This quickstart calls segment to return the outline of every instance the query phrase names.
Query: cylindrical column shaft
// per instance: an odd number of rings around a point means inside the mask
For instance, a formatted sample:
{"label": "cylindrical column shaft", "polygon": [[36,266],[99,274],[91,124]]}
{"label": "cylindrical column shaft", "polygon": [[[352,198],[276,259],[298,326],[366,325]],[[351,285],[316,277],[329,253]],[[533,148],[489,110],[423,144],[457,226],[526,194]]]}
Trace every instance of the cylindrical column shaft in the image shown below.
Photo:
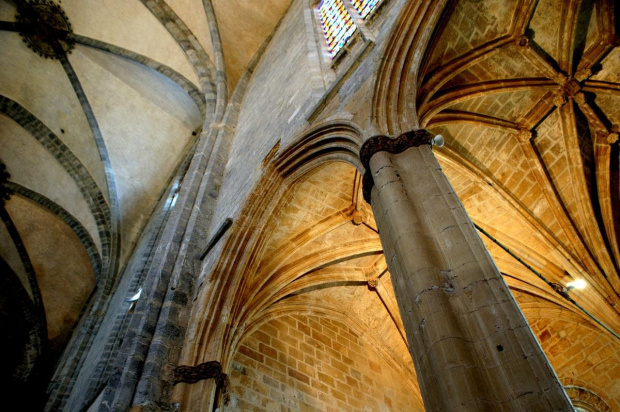
{"label": "cylindrical column shaft", "polygon": [[366,158],[367,171],[374,182],[371,193],[372,204],[387,262],[390,271],[426,408],[430,411],[573,411],[571,404],[547,359],[452,187],[443,173],[428,144],[404,149],[399,154],[390,141],[390,152],[373,150]]}

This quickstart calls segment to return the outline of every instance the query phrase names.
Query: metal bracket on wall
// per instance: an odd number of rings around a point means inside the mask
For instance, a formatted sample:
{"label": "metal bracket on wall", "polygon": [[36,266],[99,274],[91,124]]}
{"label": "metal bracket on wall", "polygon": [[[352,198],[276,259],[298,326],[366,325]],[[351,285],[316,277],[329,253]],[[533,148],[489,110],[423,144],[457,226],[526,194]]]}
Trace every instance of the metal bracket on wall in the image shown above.
{"label": "metal bracket on wall", "polygon": [[192,384],[207,379],[215,379],[217,386],[225,392],[227,381],[227,375],[223,373],[221,365],[218,361],[210,361],[194,366],[177,366],[174,370],[174,384],[181,383],[188,383]]}
{"label": "metal bracket on wall", "polygon": [[233,222],[231,218],[227,218],[222,224],[216,233],[210,241],[202,254],[200,255],[199,260],[203,260],[210,251],[217,243],[223,236],[226,232],[232,225]]}

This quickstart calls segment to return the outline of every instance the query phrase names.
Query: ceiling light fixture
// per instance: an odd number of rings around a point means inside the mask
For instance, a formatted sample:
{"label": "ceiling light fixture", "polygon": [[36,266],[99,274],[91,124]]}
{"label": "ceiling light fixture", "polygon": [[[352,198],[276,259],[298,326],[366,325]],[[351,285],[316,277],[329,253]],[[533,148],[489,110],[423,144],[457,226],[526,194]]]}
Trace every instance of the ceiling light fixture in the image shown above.
{"label": "ceiling light fixture", "polygon": [[436,135],[432,140],[432,145],[435,146],[439,147],[443,147],[445,141],[444,137],[440,134],[438,135]]}
{"label": "ceiling light fixture", "polygon": [[566,284],[566,290],[569,291],[573,289],[580,289],[578,290],[584,289],[587,285],[586,281],[582,279],[577,279]]}

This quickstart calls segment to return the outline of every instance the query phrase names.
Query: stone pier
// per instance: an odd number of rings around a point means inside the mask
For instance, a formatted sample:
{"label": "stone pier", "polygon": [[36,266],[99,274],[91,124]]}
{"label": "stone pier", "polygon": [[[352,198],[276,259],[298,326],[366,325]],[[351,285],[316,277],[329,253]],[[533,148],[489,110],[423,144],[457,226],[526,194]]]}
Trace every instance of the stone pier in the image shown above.
{"label": "stone pier", "polygon": [[416,130],[394,138],[379,136],[369,139],[361,149],[360,156],[366,169],[364,193],[367,201],[371,202],[394,287],[426,409],[430,411],[573,411],[571,404],[547,359],[452,187],[443,173],[432,151],[432,135],[424,130]]}

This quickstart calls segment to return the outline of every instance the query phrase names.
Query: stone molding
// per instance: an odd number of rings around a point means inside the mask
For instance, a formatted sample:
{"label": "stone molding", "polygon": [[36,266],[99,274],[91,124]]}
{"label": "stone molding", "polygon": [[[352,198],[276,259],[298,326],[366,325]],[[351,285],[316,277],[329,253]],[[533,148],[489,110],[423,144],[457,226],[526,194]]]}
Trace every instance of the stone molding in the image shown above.
{"label": "stone molding", "polygon": [[6,165],[0,160],[0,207],[3,207],[5,202],[9,200],[11,195],[13,192],[7,185],[10,179],[10,175],[6,169]]}
{"label": "stone molding", "polygon": [[575,407],[580,407],[581,409],[604,412],[611,411],[611,407],[597,394],[583,387],[571,385],[568,385],[564,387],[567,394]]}
{"label": "stone molding", "polygon": [[[78,219],[61,206],[45,196],[29,189],[15,182],[7,181],[4,185],[4,189],[8,190],[9,194],[17,194],[33,202],[53,214],[64,222],[74,233],[79,239],[88,254],[97,282],[101,281],[102,259],[91,235]],[[0,181],[0,192],[2,189]],[[0,169],[2,164],[0,161]]]}
{"label": "stone molding", "polygon": [[130,50],[95,39],[73,33],[67,33],[67,39],[75,43],[110,53],[133,61],[151,69],[155,70],[168,78],[180,86],[192,99],[204,117],[206,111],[206,102],[205,95],[188,79],[183,75],[170,67]]}
{"label": "stone molding", "polygon": [[374,136],[367,140],[362,146],[360,150],[360,159],[365,171],[362,182],[363,188],[363,196],[365,201],[371,204],[371,191],[374,183],[372,177],[369,164],[371,158],[376,152],[385,151],[394,154],[402,153],[407,149],[411,147],[418,147],[422,145],[432,145],[434,135],[424,129],[417,129],[402,134],[394,138],[383,135]]}
{"label": "stone molding", "polygon": [[[35,138],[59,163],[73,180],[84,197],[95,220],[99,237],[101,242],[103,262],[109,262],[111,242],[110,234],[111,224],[111,210],[101,190],[88,170],[79,159],[49,127],[17,102],[0,94],[0,113],[5,115],[12,119]],[[102,269],[102,273],[107,273],[107,269]]]}

